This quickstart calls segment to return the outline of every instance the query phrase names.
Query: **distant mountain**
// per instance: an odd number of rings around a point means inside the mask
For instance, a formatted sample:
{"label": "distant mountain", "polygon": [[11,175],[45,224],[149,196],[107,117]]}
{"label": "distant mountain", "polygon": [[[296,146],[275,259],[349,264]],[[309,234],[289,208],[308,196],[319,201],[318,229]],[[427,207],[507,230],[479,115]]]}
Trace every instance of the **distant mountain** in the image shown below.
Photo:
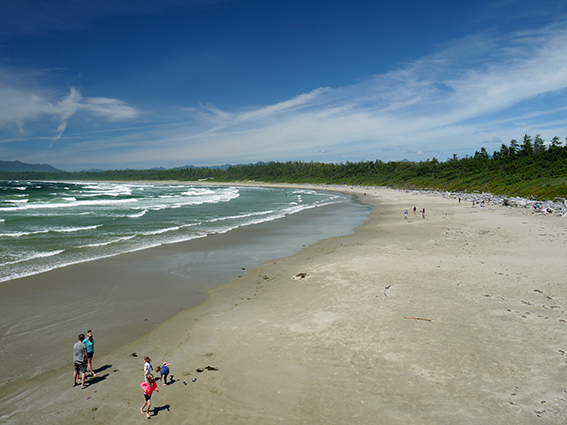
{"label": "distant mountain", "polygon": [[103,172],[106,170],[100,169],[96,169],[92,168],[94,169],[88,169],[82,170],[79,172],[90,173],[96,173]]}
{"label": "distant mountain", "polygon": [[17,160],[15,161],[0,161],[0,171],[5,172],[63,172],[60,170],[47,164],[27,164]]}

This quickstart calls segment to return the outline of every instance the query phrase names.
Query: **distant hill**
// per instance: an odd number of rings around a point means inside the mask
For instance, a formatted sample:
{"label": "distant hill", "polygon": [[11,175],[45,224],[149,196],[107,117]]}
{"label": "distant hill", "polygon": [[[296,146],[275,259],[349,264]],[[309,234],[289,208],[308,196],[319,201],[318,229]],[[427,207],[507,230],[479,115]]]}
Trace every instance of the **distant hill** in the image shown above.
{"label": "distant hill", "polygon": [[17,160],[15,161],[0,161],[0,172],[63,172],[60,170],[47,164],[27,164]]}

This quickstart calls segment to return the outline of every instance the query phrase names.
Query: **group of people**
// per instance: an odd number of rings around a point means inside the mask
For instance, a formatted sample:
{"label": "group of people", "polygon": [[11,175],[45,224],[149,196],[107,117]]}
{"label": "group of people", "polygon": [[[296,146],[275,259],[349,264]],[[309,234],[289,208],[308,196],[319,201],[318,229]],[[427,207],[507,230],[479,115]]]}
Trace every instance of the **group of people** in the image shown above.
{"label": "group of people", "polygon": [[[146,356],[144,359],[144,376],[145,380],[140,385],[143,390],[145,401],[140,410],[143,415],[144,413],[149,420],[150,418],[149,412],[151,405],[151,397],[154,391],[159,392],[156,380],[152,373],[153,369],[150,358]],[[162,382],[162,386],[167,386],[167,381],[170,371],[169,367],[171,364],[163,361],[163,364],[156,367],[155,372],[160,373],[160,377]]]}
{"label": "group of people", "polygon": [[78,341],[73,345],[73,363],[74,367],[73,382],[73,387],[79,384],[77,381],[80,377],[81,386],[83,390],[85,387],[85,381],[87,369],[91,372],[92,376],[96,378],[96,374],[92,368],[92,361],[94,354],[94,338],[91,330],[87,330],[87,335],[81,333],[78,337]]}
{"label": "group of people", "polygon": [[[404,213],[404,217],[406,221],[408,218],[408,210],[406,209]],[[422,214],[422,218],[425,218],[425,208],[424,208],[419,212]],[[415,216],[416,214],[417,208],[414,205],[413,210]]]}
{"label": "group of people", "polygon": [[[92,361],[94,354],[94,338],[91,330],[88,330],[86,335],[81,333],[78,337],[78,341],[73,345],[73,363],[74,367],[73,382],[73,387],[79,385],[79,378],[82,389],[85,389],[85,381],[87,370],[90,371],[93,377],[97,376],[92,367]],[[150,418],[149,412],[151,405],[151,397],[154,391],[159,391],[157,386],[156,379],[152,373],[153,369],[150,358],[146,356],[144,359],[144,381],[140,385],[144,392],[145,401],[140,410],[143,415],[144,413],[149,420]],[[163,364],[155,368],[155,372],[160,374],[160,378],[163,386],[167,386],[171,363],[163,362]]]}

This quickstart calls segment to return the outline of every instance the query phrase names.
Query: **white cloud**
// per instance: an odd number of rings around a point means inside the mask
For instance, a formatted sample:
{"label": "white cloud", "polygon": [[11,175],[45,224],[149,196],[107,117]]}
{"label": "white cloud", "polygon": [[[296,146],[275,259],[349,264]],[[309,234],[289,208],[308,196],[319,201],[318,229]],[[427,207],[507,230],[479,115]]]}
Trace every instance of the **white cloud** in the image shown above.
{"label": "white cloud", "polygon": [[42,88],[22,86],[22,80],[27,78],[25,74],[18,76],[13,70],[0,68],[0,127],[12,125],[16,122],[19,126],[28,119],[33,119],[38,116],[49,113],[51,108],[45,98],[50,95],[48,91]]}
{"label": "white cloud", "polygon": [[68,119],[76,113],[79,104],[81,100],[81,96],[76,89],[72,88],[67,98],[57,103],[57,105],[54,109],[54,113],[58,113],[60,116],[60,123],[57,129],[57,134],[54,138],[54,140],[59,140],[66,128]]}
{"label": "white cloud", "polygon": [[99,98],[87,98],[78,106],[81,110],[106,119],[110,121],[120,121],[133,119],[137,118],[140,114],[138,110],[128,105],[123,101],[115,99],[98,97]]}
{"label": "white cloud", "polygon": [[[5,68],[0,70],[0,130],[11,131],[21,134],[29,133],[30,136],[39,136],[32,130],[27,130],[28,126],[42,131],[42,136],[50,133],[53,140],[59,140],[67,128],[69,120],[75,115],[79,113],[87,117],[96,118],[111,122],[135,119],[141,114],[138,110],[117,99],[97,97],[91,98],[84,98],[77,88],[71,87],[64,98],[61,93],[40,86],[37,75],[29,73],[24,70],[19,71]],[[58,121],[57,127],[52,123]]]}

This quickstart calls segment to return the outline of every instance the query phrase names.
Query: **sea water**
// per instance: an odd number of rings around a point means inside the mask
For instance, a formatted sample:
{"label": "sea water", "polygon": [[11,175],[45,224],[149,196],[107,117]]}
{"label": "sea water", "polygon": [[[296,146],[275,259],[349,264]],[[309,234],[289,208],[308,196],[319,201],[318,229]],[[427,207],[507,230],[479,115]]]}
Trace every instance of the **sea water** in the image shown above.
{"label": "sea water", "polygon": [[56,268],[87,261],[199,238],[265,222],[275,221],[307,209],[350,202],[349,196],[339,193],[303,189],[144,183],[43,182],[33,181],[0,181],[0,282],[44,272]]}

